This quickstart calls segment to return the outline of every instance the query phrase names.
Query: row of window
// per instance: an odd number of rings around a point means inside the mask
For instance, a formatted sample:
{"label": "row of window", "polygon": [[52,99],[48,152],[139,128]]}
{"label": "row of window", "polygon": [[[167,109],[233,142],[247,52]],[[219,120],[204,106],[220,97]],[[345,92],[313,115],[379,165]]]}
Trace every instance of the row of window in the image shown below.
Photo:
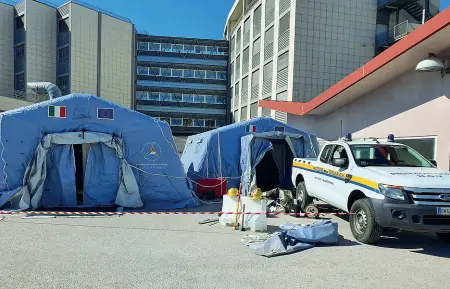
{"label": "row of window", "polygon": [[224,104],[225,102],[224,97],[212,95],[207,95],[185,94],[180,94],[161,92],[149,92],[137,91],[137,99],[140,100],[166,101],[179,102],[195,103],[218,104]]}
{"label": "row of window", "polygon": [[147,67],[137,66],[137,74],[140,75],[161,76],[170,77],[198,78],[205,79],[211,79],[226,80],[227,78],[226,71],[210,71],[204,70],[182,69],[163,68],[157,67]]}
{"label": "row of window", "polygon": [[225,125],[225,123],[223,120],[203,119],[180,118],[159,117],[155,117],[158,119],[167,122],[170,126],[197,127],[202,127],[213,128],[220,127]]}
{"label": "row of window", "polygon": [[197,45],[180,44],[176,44],[153,42],[138,42],[138,50],[155,51],[169,52],[186,53],[197,54],[220,55],[228,55],[228,47],[207,46]]}

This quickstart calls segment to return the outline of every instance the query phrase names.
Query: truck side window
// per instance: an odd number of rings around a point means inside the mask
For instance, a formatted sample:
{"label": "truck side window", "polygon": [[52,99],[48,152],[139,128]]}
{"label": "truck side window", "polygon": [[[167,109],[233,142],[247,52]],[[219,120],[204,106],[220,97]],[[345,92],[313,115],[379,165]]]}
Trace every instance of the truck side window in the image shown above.
{"label": "truck side window", "polygon": [[339,145],[337,146],[336,146],[333,152],[331,159],[331,164],[333,160],[334,159],[346,158],[348,162],[348,156],[344,147]]}
{"label": "truck side window", "polygon": [[331,151],[332,145],[329,145],[325,146],[320,157],[320,161],[324,163],[327,163],[328,162],[328,158]]}

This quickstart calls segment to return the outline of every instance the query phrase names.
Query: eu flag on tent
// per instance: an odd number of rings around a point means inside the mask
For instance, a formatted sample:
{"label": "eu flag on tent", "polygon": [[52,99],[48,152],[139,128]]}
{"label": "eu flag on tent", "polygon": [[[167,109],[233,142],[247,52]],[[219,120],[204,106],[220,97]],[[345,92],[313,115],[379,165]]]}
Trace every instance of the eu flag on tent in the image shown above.
{"label": "eu flag on tent", "polygon": [[114,120],[114,108],[98,108],[97,111],[97,119],[105,119]]}

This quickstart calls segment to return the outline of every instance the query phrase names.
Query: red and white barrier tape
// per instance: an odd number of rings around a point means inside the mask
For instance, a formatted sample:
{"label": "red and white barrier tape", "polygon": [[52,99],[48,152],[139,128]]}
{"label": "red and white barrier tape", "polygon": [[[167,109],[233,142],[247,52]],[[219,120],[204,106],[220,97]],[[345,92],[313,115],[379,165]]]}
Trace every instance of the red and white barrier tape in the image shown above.
{"label": "red and white barrier tape", "polygon": [[[94,216],[109,215],[213,215],[217,214],[232,215],[238,214],[237,215],[245,214],[243,215],[260,215],[264,214],[269,215],[284,215],[299,216],[316,215],[312,213],[301,213],[279,212],[227,212],[86,212],[80,211],[76,212],[62,211],[0,211],[0,215],[15,215],[19,214],[34,215],[90,215]],[[318,215],[350,215],[350,213],[343,212],[335,213],[320,213],[319,211]]]}

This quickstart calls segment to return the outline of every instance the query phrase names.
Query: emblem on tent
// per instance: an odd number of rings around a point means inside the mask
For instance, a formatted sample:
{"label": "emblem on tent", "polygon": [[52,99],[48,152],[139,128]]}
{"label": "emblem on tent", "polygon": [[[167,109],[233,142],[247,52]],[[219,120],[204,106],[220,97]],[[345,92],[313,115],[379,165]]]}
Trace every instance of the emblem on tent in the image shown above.
{"label": "emblem on tent", "polygon": [[97,119],[101,119],[114,120],[114,108],[97,108]]}
{"label": "emblem on tent", "polygon": [[157,143],[153,142],[150,142],[143,145],[142,151],[144,158],[149,161],[155,161],[159,159],[161,155],[161,149],[159,145]]}

